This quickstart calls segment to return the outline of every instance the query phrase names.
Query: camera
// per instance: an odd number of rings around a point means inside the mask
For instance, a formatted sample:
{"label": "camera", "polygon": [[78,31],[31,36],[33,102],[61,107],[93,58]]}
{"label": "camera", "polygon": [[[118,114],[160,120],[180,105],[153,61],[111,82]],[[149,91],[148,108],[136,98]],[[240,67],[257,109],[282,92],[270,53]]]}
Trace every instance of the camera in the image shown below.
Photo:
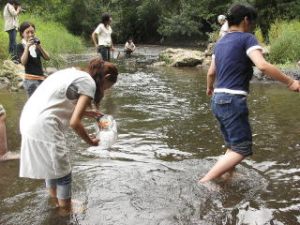
{"label": "camera", "polygon": [[40,41],[36,36],[33,40],[33,43],[37,45],[39,45],[41,42]]}

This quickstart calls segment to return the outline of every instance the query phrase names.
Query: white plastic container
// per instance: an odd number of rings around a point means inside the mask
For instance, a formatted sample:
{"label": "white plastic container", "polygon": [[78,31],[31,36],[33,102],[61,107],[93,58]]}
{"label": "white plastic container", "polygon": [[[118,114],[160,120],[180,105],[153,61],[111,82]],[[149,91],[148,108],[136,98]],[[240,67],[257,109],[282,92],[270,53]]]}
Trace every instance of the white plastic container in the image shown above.
{"label": "white plastic container", "polygon": [[100,140],[99,145],[99,147],[104,148],[104,149],[109,148],[114,144],[116,143],[117,139],[117,126],[116,122],[111,115],[104,115],[98,120],[95,126],[96,128],[96,137]]}

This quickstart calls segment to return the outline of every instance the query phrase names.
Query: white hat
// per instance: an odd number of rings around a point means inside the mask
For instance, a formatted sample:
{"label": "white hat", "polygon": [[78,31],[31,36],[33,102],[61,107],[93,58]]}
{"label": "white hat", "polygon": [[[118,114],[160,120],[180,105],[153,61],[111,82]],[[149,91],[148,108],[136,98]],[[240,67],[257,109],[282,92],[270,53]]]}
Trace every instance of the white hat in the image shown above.
{"label": "white hat", "polygon": [[226,16],[224,15],[219,15],[217,19],[219,23],[224,22],[222,21],[226,20]]}

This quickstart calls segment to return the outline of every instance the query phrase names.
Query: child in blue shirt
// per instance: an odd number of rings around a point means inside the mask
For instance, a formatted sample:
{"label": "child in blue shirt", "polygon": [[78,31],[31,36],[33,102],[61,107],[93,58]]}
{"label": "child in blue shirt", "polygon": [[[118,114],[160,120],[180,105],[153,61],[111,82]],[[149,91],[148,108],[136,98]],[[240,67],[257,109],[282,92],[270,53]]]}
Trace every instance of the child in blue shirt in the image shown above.
{"label": "child in blue shirt", "polygon": [[264,73],[281,82],[287,85],[289,90],[299,92],[300,88],[299,82],[287,76],[265,60],[262,53],[262,49],[259,45],[257,39],[250,32],[254,29],[257,16],[256,10],[249,5],[235,4],[230,8],[226,17],[229,25],[229,32],[221,39],[217,42],[211,64],[207,74],[207,95],[213,95],[211,101],[213,114],[219,122],[221,131],[223,135],[227,149],[227,152],[199,182],[202,183],[212,180],[230,171],[246,157],[252,155],[252,133],[248,118],[247,95],[249,92],[249,83],[253,74],[253,64]]}

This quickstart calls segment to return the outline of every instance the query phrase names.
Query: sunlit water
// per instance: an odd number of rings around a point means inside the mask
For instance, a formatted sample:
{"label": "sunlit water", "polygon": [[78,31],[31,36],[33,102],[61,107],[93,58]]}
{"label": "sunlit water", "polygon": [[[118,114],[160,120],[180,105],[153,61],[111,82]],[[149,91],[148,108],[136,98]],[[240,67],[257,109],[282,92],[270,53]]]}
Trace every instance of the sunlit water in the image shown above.
{"label": "sunlit water", "polygon": [[[290,92],[279,84],[252,84],[252,92],[249,98],[250,117],[253,130],[255,154],[237,167],[237,175],[227,182],[218,181],[214,190],[197,185],[197,180],[208,171],[224,151],[222,147],[223,143],[216,120],[212,116],[209,106],[209,99],[205,94],[205,72],[196,69],[152,68],[141,67],[130,60],[120,66],[120,76],[117,84],[107,92],[101,106],[103,112],[113,115],[118,125],[118,141],[112,148],[105,150],[89,149],[72,131],[68,133],[69,146],[73,161],[73,198],[81,201],[85,211],[65,217],[59,216],[56,209],[49,203],[43,182],[18,178],[19,161],[0,163],[0,224],[14,225],[18,224],[45,225],[73,224],[96,225],[190,225],[248,224],[252,225],[277,224],[300,225],[300,166],[300,137],[299,94]],[[18,120],[21,109],[26,99],[24,92],[14,93],[0,91],[1,103],[6,107],[8,114],[7,124],[10,150],[19,152],[20,144],[20,137],[18,129]],[[94,120],[84,120],[90,132],[94,132]]]}

